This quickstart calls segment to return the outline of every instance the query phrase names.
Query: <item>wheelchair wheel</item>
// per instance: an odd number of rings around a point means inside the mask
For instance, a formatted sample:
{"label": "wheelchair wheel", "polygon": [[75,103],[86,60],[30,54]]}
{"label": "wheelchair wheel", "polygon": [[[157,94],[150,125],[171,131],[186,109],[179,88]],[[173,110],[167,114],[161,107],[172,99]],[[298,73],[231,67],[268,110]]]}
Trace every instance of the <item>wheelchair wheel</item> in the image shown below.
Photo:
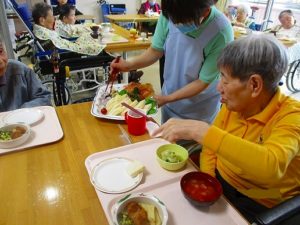
{"label": "wheelchair wheel", "polygon": [[[57,87],[54,79],[50,79],[52,80],[47,80],[41,83],[46,87],[47,90],[51,92],[51,99],[52,105],[58,106],[59,104],[57,97]],[[66,85],[64,86],[65,98],[66,100],[64,104],[68,104],[70,102],[71,98],[71,94],[69,90]]]}
{"label": "wheelchair wheel", "polygon": [[297,92],[300,91],[300,82],[299,84],[300,76],[300,59],[292,62],[289,67],[288,71],[286,75],[286,85],[289,91],[293,92]]}
{"label": "wheelchair wheel", "polygon": [[296,60],[298,61],[293,61],[295,62],[294,65],[293,73],[291,75],[291,86],[294,92],[299,92],[300,90],[300,60]]}

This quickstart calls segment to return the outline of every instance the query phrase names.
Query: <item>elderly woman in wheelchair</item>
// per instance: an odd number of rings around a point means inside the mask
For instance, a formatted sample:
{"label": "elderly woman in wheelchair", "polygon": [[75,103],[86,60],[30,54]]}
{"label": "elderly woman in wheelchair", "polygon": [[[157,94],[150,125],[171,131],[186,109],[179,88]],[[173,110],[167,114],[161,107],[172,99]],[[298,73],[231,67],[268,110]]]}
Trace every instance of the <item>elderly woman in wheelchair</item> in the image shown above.
{"label": "elderly woman in wheelchair", "polygon": [[105,45],[101,45],[97,39],[92,38],[89,32],[82,32],[79,38],[74,42],[62,38],[58,32],[54,30],[55,26],[55,21],[51,7],[45,3],[38,3],[33,6],[32,15],[34,23],[33,30],[34,35],[41,41],[50,41],[56,48],[61,49],[68,50],[72,52],[89,55],[98,55],[104,49]]}

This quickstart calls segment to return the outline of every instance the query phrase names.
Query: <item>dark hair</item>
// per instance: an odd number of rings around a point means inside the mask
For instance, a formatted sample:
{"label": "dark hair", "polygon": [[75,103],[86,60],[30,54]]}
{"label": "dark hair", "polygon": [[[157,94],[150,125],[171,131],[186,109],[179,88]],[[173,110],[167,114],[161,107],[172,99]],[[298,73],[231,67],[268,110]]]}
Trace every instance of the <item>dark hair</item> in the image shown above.
{"label": "dark hair", "polygon": [[284,14],[287,14],[291,16],[294,16],[292,11],[290,10],[284,10],[282,11],[281,11],[278,17],[279,20]]}
{"label": "dark hair", "polygon": [[32,16],[34,23],[39,25],[39,19],[42,17],[47,17],[49,10],[52,10],[51,6],[45,3],[38,3],[34,5],[32,11]]}
{"label": "dark hair", "polygon": [[189,23],[194,22],[198,26],[200,22],[199,18],[203,16],[203,14],[204,10],[208,8],[213,5],[214,5],[214,0],[162,0],[161,2],[162,14],[168,19],[169,19],[174,23]]}
{"label": "dark hair", "polygon": [[263,80],[265,89],[272,93],[277,89],[280,79],[285,72],[288,66],[288,58],[286,48],[273,36],[265,34],[258,35],[254,34],[246,36],[245,38],[240,38],[231,43],[224,48],[217,61],[218,68],[223,68],[230,72],[230,74],[233,78],[237,78],[241,81],[246,81],[254,74],[259,74]]}
{"label": "dark hair", "polygon": [[62,20],[63,20],[64,17],[68,17],[71,11],[73,10],[75,11],[76,9],[74,5],[66,4],[60,7],[60,12],[59,19]]}

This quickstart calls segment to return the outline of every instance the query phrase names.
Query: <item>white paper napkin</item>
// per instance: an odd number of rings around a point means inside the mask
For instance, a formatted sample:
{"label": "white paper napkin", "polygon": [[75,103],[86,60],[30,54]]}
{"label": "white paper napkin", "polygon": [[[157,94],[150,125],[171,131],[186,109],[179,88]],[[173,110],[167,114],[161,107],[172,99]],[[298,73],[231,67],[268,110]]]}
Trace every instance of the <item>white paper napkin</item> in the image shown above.
{"label": "white paper napkin", "polygon": [[147,121],[146,124],[146,129],[147,129],[150,136],[153,137],[159,137],[163,135],[160,133],[159,133],[154,136],[151,134],[155,133],[153,132],[159,128],[159,125],[158,124],[151,121]]}

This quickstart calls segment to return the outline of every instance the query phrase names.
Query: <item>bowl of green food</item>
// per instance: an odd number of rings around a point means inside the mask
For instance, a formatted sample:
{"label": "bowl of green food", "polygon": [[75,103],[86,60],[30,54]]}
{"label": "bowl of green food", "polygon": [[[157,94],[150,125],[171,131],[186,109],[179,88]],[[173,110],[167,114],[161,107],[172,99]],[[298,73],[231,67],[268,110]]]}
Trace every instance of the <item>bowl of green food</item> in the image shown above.
{"label": "bowl of green food", "polygon": [[184,148],[183,147],[176,144],[166,144],[159,147],[156,152],[156,156],[157,160],[161,167],[162,167],[167,170],[172,170],[170,171],[178,170],[182,168],[186,165],[188,157],[188,151]]}
{"label": "bowl of green food", "polygon": [[9,124],[0,128],[0,148],[13,148],[18,146],[26,142],[30,136],[31,130],[30,131],[30,126],[25,124]]}

